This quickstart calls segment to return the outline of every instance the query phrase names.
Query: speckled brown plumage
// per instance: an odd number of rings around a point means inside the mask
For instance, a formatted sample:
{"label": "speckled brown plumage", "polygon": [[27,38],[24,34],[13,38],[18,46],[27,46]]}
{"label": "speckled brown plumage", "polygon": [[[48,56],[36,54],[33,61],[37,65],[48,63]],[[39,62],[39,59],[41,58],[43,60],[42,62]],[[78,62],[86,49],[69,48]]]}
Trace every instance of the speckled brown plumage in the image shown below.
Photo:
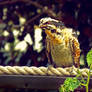
{"label": "speckled brown plumage", "polygon": [[74,65],[77,67],[79,67],[80,63],[79,64],[80,52],[80,48],[78,40],[74,35],[75,33],[74,34],[73,29],[65,27],[62,22],[59,21],[51,18],[42,18],[40,21],[40,28],[44,29],[47,36],[46,37],[46,49],[48,60],[50,63],[50,64],[62,67],[68,67]]}

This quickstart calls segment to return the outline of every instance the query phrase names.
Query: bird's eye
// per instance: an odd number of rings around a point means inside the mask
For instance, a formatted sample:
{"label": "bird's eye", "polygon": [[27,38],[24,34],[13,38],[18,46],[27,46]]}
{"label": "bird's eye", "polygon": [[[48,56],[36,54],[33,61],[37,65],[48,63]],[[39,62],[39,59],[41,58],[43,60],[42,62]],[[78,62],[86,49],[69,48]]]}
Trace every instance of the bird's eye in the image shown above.
{"label": "bird's eye", "polygon": [[57,32],[57,35],[61,35],[61,33]]}
{"label": "bird's eye", "polygon": [[61,33],[57,32],[57,35],[61,35]]}
{"label": "bird's eye", "polygon": [[51,24],[49,22],[45,22],[44,25],[47,24]]}
{"label": "bird's eye", "polygon": [[56,29],[52,29],[51,32],[54,33],[56,32]]}

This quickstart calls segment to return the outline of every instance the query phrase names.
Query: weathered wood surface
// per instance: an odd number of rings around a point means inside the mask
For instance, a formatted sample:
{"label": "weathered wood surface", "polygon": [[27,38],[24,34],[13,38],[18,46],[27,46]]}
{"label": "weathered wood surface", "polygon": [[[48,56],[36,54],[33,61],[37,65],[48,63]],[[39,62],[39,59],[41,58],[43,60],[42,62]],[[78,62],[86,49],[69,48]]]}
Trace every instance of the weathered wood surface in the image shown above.
{"label": "weathered wood surface", "polygon": [[[37,76],[29,75],[0,75],[0,88],[23,88],[38,89],[43,89],[47,90],[54,89],[58,89],[62,83],[63,83],[66,78],[67,77],[63,77],[57,76],[59,77],[55,76],[43,76],[35,75]],[[92,84],[92,77],[90,81],[90,87]]]}

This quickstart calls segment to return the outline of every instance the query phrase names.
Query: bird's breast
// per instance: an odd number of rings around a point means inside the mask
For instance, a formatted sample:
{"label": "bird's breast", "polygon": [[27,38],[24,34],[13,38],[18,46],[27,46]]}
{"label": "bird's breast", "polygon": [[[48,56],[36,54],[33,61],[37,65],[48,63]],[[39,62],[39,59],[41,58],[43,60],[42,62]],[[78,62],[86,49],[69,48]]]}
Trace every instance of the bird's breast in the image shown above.
{"label": "bird's breast", "polygon": [[65,44],[58,44],[54,45],[56,44],[51,44],[51,55],[54,63],[58,66],[65,67],[72,66],[73,64],[73,60],[71,50],[69,46],[69,43],[67,47],[66,48]]}

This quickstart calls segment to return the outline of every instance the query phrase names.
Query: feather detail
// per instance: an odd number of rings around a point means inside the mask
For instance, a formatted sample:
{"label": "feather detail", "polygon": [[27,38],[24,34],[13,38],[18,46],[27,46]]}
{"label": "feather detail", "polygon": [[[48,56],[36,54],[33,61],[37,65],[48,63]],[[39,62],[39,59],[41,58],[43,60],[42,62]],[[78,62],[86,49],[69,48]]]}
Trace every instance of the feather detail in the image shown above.
{"label": "feather detail", "polygon": [[61,43],[63,41],[61,40],[51,33],[50,30],[46,30],[45,33],[50,37],[54,44]]}
{"label": "feather detail", "polygon": [[79,58],[80,60],[80,48],[78,40],[74,37],[73,38],[73,50],[74,54],[73,52],[74,56],[73,54],[74,58],[74,62],[76,67],[79,67],[80,63]]}

